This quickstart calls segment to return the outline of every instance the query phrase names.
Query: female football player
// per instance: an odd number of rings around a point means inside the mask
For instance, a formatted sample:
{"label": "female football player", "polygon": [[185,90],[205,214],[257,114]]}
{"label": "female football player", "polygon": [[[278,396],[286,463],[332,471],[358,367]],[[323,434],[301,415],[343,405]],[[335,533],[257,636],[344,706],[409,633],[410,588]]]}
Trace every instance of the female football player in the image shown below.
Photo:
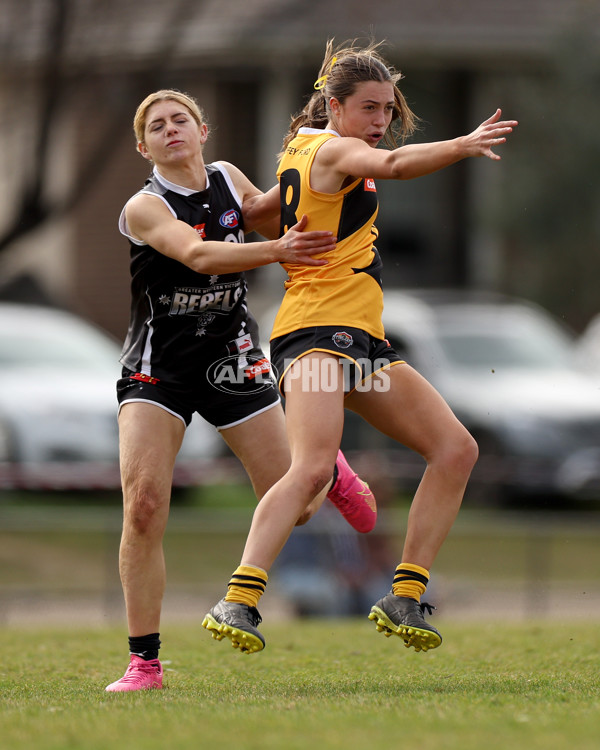
{"label": "female football player", "polygon": [[[286,400],[286,421],[293,458],[289,470],[266,494],[256,509],[239,568],[230,581],[227,596],[208,613],[203,623],[218,640],[226,636],[244,652],[258,651],[264,647],[257,604],[270,568],[292,530],[296,519],[326,484],[342,433],[345,407],[357,413],[377,429],[420,454],[427,465],[411,505],[403,551],[389,593],[374,605],[369,615],[380,631],[399,636],[418,651],[439,647],[442,635],[424,619],[424,605],[420,601],[428,582],[432,564],[455,519],[478,451],[474,440],[433,387],[388,345],[381,320],[383,301],[380,258],[376,246],[377,180],[406,180],[427,175],[469,157],[501,158],[492,150],[503,143],[517,124],[514,120],[502,121],[500,109],[468,135],[440,142],[397,146],[396,133],[403,139],[413,132],[416,120],[397,85],[402,76],[385,62],[374,43],[364,48],[348,45],[335,49],[329,41],[312,97],[292,123],[285,139],[279,169],[282,232],[294,226],[302,214],[310,217],[306,228],[332,232],[337,238],[336,247],[317,256],[330,261],[324,266],[283,264],[290,278],[271,336],[271,354]],[[331,602],[331,614],[335,616],[336,602]],[[392,148],[376,148],[383,142]]]}

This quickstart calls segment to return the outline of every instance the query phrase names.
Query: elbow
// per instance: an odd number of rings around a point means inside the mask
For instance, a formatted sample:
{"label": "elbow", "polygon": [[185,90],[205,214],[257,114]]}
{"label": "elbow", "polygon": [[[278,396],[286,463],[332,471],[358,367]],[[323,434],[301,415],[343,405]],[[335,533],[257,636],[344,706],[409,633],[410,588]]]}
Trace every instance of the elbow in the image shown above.
{"label": "elbow", "polygon": [[210,268],[210,260],[203,247],[195,248],[187,253],[183,261],[185,265],[193,271],[200,274],[209,274],[217,272],[212,268]]}
{"label": "elbow", "polygon": [[408,179],[408,176],[405,171],[401,167],[397,167],[392,170],[391,179],[400,181]]}
{"label": "elbow", "polygon": [[218,273],[218,270],[213,266],[211,267],[208,261],[205,257],[201,256],[195,258],[186,264],[190,269],[199,274],[209,275],[211,274]]}

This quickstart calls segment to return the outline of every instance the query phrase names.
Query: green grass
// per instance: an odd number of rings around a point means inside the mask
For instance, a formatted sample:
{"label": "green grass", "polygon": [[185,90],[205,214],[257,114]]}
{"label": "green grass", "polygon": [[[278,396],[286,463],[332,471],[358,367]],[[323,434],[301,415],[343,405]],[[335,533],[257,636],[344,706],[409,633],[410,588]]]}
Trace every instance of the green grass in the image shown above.
{"label": "green grass", "polygon": [[554,750],[596,750],[600,701],[600,630],[596,624],[525,623],[518,625],[440,623],[445,640],[441,648],[423,655],[404,648],[399,639],[382,637],[366,619],[280,622],[263,625],[268,648],[260,654],[245,656],[233,650],[227,640],[217,644],[201,627],[166,627],[162,633],[167,689],[133,694],[105,694],[103,687],[123,672],[126,661],[123,629],[1,629],[3,659],[0,669],[1,745],[4,750],[131,749],[235,748],[268,750],[376,748],[413,748],[420,750]]}

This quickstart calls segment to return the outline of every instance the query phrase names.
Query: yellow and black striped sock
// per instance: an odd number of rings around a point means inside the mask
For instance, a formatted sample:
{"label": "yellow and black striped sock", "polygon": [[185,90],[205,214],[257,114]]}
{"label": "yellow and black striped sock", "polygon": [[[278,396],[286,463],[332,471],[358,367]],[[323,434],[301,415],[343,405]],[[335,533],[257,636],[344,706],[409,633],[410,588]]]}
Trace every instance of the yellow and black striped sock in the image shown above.
{"label": "yellow and black striped sock", "polygon": [[408,597],[420,602],[421,595],[425,592],[429,579],[429,571],[422,567],[414,564],[402,562],[397,566],[393,583],[392,588],[394,595],[404,597]]}
{"label": "yellow and black striped sock", "polygon": [[228,585],[228,591],[225,597],[225,601],[245,604],[252,607],[256,607],[261,596],[264,592],[268,581],[268,575],[263,569],[249,565],[240,565],[234,572]]}

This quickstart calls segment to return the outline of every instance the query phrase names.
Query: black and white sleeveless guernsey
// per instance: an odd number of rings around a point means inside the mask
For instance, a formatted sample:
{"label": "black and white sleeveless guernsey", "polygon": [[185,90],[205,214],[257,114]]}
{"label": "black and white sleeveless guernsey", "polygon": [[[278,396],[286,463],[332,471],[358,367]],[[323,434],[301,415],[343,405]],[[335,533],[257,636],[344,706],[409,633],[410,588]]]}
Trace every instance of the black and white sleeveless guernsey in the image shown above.
{"label": "black and white sleeveless guernsey", "polygon": [[[244,272],[210,275],[197,273],[178,261],[168,257],[131,236],[128,229],[123,208],[119,221],[120,232],[130,240],[132,302],[129,327],[120,361],[128,370],[177,385],[191,386],[200,371],[205,372],[207,362],[228,354],[242,353],[259,345],[257,324],[248,309],[246,301],[247,286]],[[140,193],[154,195],[163,200],[175,217],[195,228],[204,239],[244,243],[243,221],[240,198],[225,168],[219,164],[206,165],[207,188],[199,193],[167,182],[155,169]]]}

